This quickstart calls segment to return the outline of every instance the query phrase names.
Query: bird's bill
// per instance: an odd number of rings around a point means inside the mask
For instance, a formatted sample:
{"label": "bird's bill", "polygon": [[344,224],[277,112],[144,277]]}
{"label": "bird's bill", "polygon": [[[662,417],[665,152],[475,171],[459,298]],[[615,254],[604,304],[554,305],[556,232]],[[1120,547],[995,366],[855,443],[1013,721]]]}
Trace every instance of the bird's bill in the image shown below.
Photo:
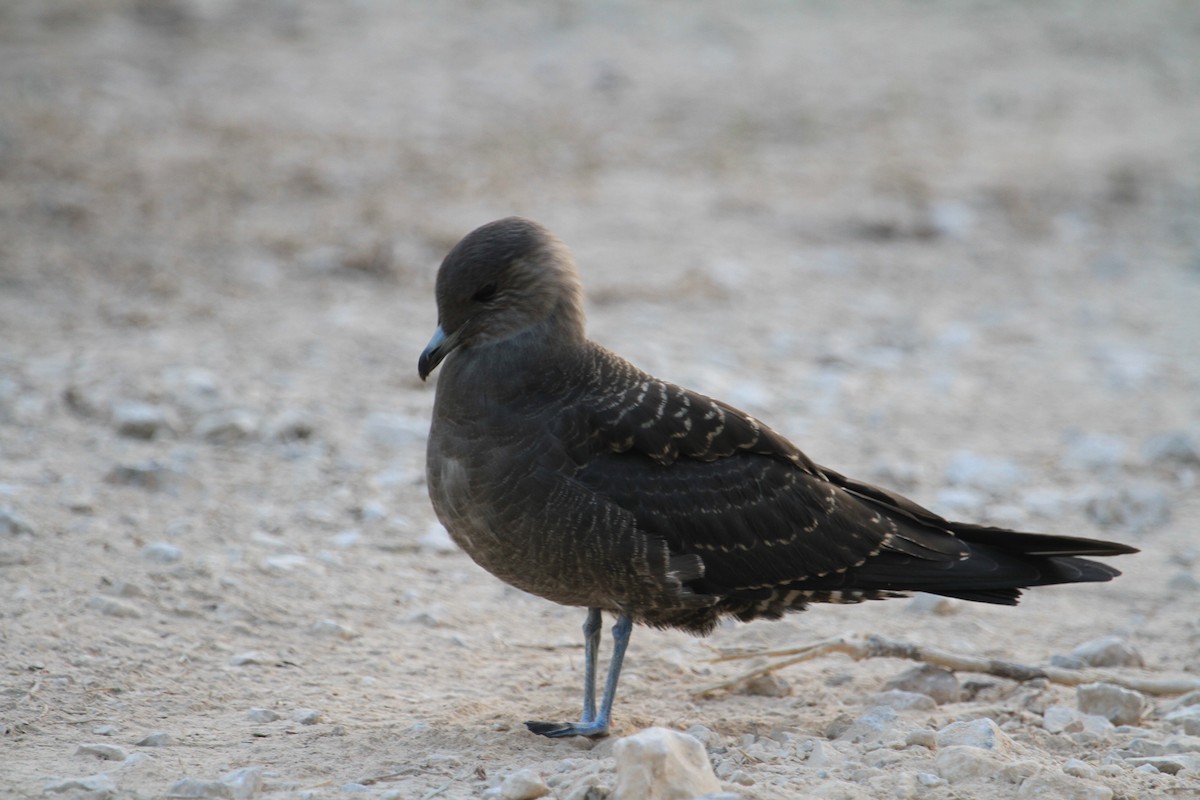
{"label": "bird's bill", "polygon": [[441,325],[438,325],[432,337],[419,358],[418,365],[418,373],[421,379],[425,380],[452,349],[454,345],[452,340],[448,339]]}

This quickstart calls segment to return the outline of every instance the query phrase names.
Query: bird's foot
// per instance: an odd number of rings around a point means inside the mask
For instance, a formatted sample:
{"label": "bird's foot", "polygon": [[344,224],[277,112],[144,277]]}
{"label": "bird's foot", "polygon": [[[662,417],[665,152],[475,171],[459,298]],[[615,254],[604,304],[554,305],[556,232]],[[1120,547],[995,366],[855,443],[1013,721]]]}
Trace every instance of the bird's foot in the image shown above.
{"label": "bird's foot", "polygon": [[532,733],[552,738],[558,738],[572,736],[585,736],[589,737],[604,736],[610,732],[606,721],[599,720],[598,721],[571,723],[562,723],[535,721],[528,721],[524,724]]}

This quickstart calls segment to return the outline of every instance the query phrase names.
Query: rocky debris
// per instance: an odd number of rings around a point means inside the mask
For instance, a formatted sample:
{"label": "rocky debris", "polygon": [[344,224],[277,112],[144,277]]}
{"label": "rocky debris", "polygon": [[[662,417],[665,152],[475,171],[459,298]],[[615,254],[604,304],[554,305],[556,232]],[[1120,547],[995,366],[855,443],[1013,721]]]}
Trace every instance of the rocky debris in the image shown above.
{"label": "rocky debris", "polygon": [[227,445],[245,441],[257,435],[260,425],[258,416],[245,409],[230,409],[206,414],[196,421],[194,428],[195,435],[211,444]]}
{"label": "rocky debris", "polygon": [[506,776],[500,785],[487,790],[482,794],[486,798],[495,798],[499,800],[535,800],[550,794],[550,788],[537,772],[531,769],[520,769]]}
{"label": "rocky debris", "polygon": [[952,486],[970,488],[995,496],[1006,495],[1025,481],[1025,471],[1013,461],[999,457],[983,456],[967,450],[961,450],[954,455],[945,470],[944,478]]}
{"label": "rocky debris", "polygon": [[1159,527],[1168,522],[1171,516],[1171,502],[1164,488],[1150,483],[1138,483],[1116,487],[1101,487],[1091,492],[1084,505],[1088,517],[1102,528],[1136,534]]}
{"label": "rocky debris", "polygon": [[1088,667],[1142,667],[1146,664],[1139,651],[1120,636],[1107,636],[1083,643],[1072,650],[1070,656]]}
{"label": "rocky debris", "polygon": [[1115,727],[1106,717],[1094,714],[1086,714],[1072,708],[1057,705],[1046,708],[1043,714],[1043,727],[1050,733],[1066,733],[1071,734],[1084,732],[1098,736],[1105,736]]}
{"label": "rocky debris", "polygon": [[134,401],[119,401],[114,403],[111,412],[113,426],[120,435],[136,439],[151,440],[161,435],[173,433],[175,427],[166,408],[158,405]]}
{"label": "rocky debris", "polygon": [[919,746],[931,750],[937,748],[937,732],[926,728],[915,728],[908,732],[905,738],[905,746]]}
{"label": "rocky debris", "polygon": [[1016,796],[1017,800],[1043,800],[1050,798],[1057,800],[1112,800],[1114,793],[1112,789],[1098,782],[1044,770],[1037,773],[1022,781]]}
{"label": "rocky debris", "polygon": [[1089,764],[1079,759],[1073,758],[1069,758],[1062,766],[1062,771],[1066,774],[1075,777],[1087,779],[1094,779],[1098,777],[1099,773],[1097,769]]}
{"label": "rocky debris", "polygon": [[1092,714],[1104,717],[1115,725],[1136,725],[1141,719],[1146,707],[1146,698],[1140,693],[1108,683],[1093,683],[1077,686],[1077,705],[1080,711],[1086,714]]}
{"label": "rocky debris", "polygon": [[924,710],[933,710],[936,706],[935,701],[927,695],[919,693],[893,689],[869,695],[866,699],[866,703],[873,706],[887,706],[897,710],[907,710],[911,709]]}
{"label": "rocky debris", "polygon": [[140,747],[164,747],[172,744],[172,738],[169,733],[162,731],[148,733],[134,744]]}
{"label": "rocky debris", "polygon": [[87,603],[88,608],[109,616],[120,618],[140,618],[142,614],[141,610],[131,603],[112,597],[101,595],[95,595]]}
{"label": "rocky debris", "polygon": [[293,721],[303,725],[314,725],[320,721],[320,711],[309,708],[300,708],[294,710],[289,714],[289,718]]}
{"label": "rocky debris", "polygon": [[246,716],[251,722],[260,723],[269,723],[281,719],[281,715],[277,712],[271,709],[256,707],[250,709]]}
{"label": "rocky debris", "polygon": [[792,695],[792,687],[785,679],[773,673],[756,676],[744,682],[739,688],[741,694],[770,697],[784,697]]}
{"label": "rocky debris", "polygon": [[949,783],[954,784],[990,777],[998,774],[1005,763],[1004,759],[991,751],[975,747],[959,745],[938,748],[934,763],[938,775]]}
{"label": "rocky debris", "polygon": [[882,742],[903,741],[903,735],[900,731],[901,725],[897,712],[889,706],[878,706],[869,709],[834,737],[839,741],[855,743],[868,742]]}
{"label": "rocky debris", "polygon": [[1181,753],[1160,756],[1134,757],[1126,759],[1124,763],[1132,767],[1150,766],[1159,772],[1174,775],[1184,770],[1200,773],[1200,754],[1192,753]]}
{"label": "rocky debris", "polygon": [[953,671],[931,664],[922,664],[913,667],[890,679],[884,685],[884,690],[897,690],[926,695],[939,705],[959,702],[962,696],[962,689],[957,677]]}
{"label": "rocky debris", "polygon": [[183,551],[176,545],[166,542],[154,542],[143,547],[141,551],[141,556],[146,560],[165,565],[175,563],[181,560],[183,556]]}
{"label": "rocky debris", "polygon": [[10,508],[0,508],[0,536],[9,536],[34,535],[34,529],[31,523],[19,513]]}
{"label": "rocky debris", "polygon": [[105,743],[92,743],[80,745],[75,754],[94,756],[104,760],[117,761],[125,761],[128,757],[128,753],[121,747]]}
{"label": "rocky debris", "polygon": [[1200,736],[1200,705],[1190,705],[1176,709],[1164,715],[1164,719],[1179,726],[1189,736]]}
{"label": "rocky debris", "polygon": [[988,718],[980,718],[975,720],[955,722],[937,731],[936,741],[938,748],[961,746],[999,752],[1007,752],[1013,748],[1012,740],[1004,733],[994,721]]}
{"label": "rocky debris", "polygon": [[616,785],[612,796],[613,800],[689,800],[703,794],[723,791],[702,744],[692,736],[668,729],[655,727],[624,738],[614,743],[613,752],[616,762]]}
{"label": "rocky debris", "polygon": [[182,485],[186,476],[179,470],[152,459],[147,461],[123,463],[117,464],[106,475],[104,479],[107,484],[136,487],[151,491],[175,492]]}
{"label": "rocky debris", "polygon": [[309,633],[316,636],[346,640],[350,640],[356,638],[357,634],[350,628],[332,619],[322,619],[310,625],[308,629]]}
{"label": "rocky debris", "polygon": [[105,773],[99,773],[94,775],[82,778],[54,780],[44,786],[44,792],[56,794],[71,792],[71,798],[86,798],[86,800],[105,800],[116,795],[117,788],[112,778]]}

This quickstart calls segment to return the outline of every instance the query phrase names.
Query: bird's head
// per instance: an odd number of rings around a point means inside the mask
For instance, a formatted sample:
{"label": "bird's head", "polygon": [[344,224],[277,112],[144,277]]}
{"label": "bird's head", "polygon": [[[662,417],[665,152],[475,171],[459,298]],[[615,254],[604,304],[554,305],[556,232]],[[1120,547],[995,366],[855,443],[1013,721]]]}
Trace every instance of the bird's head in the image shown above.
{"label": "bird's head", "polygon": [[508,217],[477,228],[456,244],[445,257],[436,276],[436,296],[439,325],[417,364],[423,381],[453,350],[501,341],[541,325],[546,336],[560,338],[583,337],[582,289],[572,256],[564,244],[538,223],[518,217]]}

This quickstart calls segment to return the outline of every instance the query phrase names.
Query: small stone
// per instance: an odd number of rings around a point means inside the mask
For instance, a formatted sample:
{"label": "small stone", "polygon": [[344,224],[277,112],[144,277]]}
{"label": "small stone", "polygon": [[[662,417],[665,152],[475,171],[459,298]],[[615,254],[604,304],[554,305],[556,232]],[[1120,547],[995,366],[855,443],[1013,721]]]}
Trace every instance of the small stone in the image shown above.
{"label": "small stone", "polygon": [[742,685],[740,693],[748,695],[771,697],[784,697],[792,695],[792,689],[789,683],[781,677],[772,673],[760,675],[748,680]]}
{"label": "small stone", "polygon": [[939,775],[949,783],[954,784],[994,776],[1004,766],[1004,761],[991,751],[969,746],[952,745],[938,750],[934,763]]}
{"label": "small stone", "polygon": [[922,592],[918,592],[908,603],[905,610],[910,613],[922,615],[931,614],[939,616],[945,616],[957,613],[961,604],[954,599]]}
{"label": "small stone", "polygon": [[1062,770],[1065,774],[1075,777],[1086,779],[1096,779],[1099,775],[1098,771],[1091,765],[1079,759],[1072,758],[1063,763]]}
{"label": "small stone", "polygon": [[950,485],[971,488],[994,495],[1002,495],[1015,488],[1025,480],[1025,473],[1015,462],[1002,458],[981,456],[973,452],[964,450],[956,453],[946,468],[945,479]]}
{"label": "small stone", "polygon": [[313,725],[320,721],[320,711],[308,708],[300,708],[291,712],[290,719],[298,723],[305,725]]}
{"label": "small stone", "polygon": [[0,508],[0,536],[9,536],[34,535],[34,528],[28,520],[11,508]]}
{"label": "small stone", "polygon": [[125,761],[129,754],[122,748],[114,745],[103,743],[93,743],[79,746],[76,752],[77,755],[88,755],[111,761]]}
{"label": "small stone", "polygon": [[137,607],[130,603],[111,597],[98,595],[88,599],[87,607],[109,616],[120,618],[140,618],[143,614]]}
{"label": "small stone", "polygon": [[167,792],[168,797],[183,800],[200,800],[208,798],[228,798],[232,800],[233,794],[232,789],[227,785],[219,781],[207,781],[186,777],[171,785]]}
{"label": "small stone", "polygon": [[707,748],[712,748],[720,746],[723,742],[721,736],[712,730],[700,724],[689,726],[685,733],[697,739]]}
{"label": "small stone", "polygon": [[1133,767],[1145,765],[1151,765],[1160,772],[1174,775],[1184,770],[1200,772],[1200,754],[1174,754],[1163,756],[1130,758],[1125,760],[1125,763]]}
{"label": "small stone", "polygon": [[962,691],[957,676],[950,670],[930,664],[923,664],[914,667],[887,681],[884,685],[884,689],[893,689],[927,695],[938,704],[960,702]]}
{"label": "small stone", "polygon": [[261,790],[263,783],[263,767],[253,766],[238,769],[228,773],[221,778],[221,783],[228,787],[234,800],[250,800],[255,794]]}
{"label": "small stone", "polygon": [[56,780],[44,786],[44,793],[56,793],[73,792],[72,797],[81,797],[90,800],[103,800],[115,796],[117,789],[113,780],[105,773],[100,773],[82,778]]}
{"label": "small stone", "polygon": [[119,434],[131,438],[150,440],[161,434],[170,433],[173,427],[166,410],[160,406],[134,401],[122,401],[114,404],[112,410],[113,424]]}
{"label": "small stone", "polygon": [[177,546],[167,542],[156,542],[147,545],[142,548],[141,554],[144,559],[162,564],[169,564],[177,562],[183,557],[183,551]]}
{"label": "small stone", "polygon": [[655,727],[624,738],[614,743],[613,752],[616,762],[616,785],[612,800],[674,800],[723,791],[702,744],[695,738],[673,730]]}
{"label": "small stone", "polygon": [[169,733],[162,731],[157,731],[146,735],[136,742],[136,746],[145,747],[164,747],[172,744],[172,738]]}
{"label": "small stone", "polygon": [[1102,784],[1059,773],[1044,770],[1032,775],[1021,783],[1016,796],[1018,800],[1045,800],[1050,797],[1056,800],[1112,800],[1114,793],[1112,789]]}
{"label": "small stone", "polygon": [[1108,683],[1094,683],[1077,686],[1077,705],[1080,711],[1086,714],[1093,714],[1105,717],[1115,725],[1134,725],[1139,722],[1146,707],[1145,697],[1137,692]]}
{"label": "small stone", "polygon": [[1182,727],[1185,733],[1191,736],[1200,736],[1200,705],[1188,705],[1174,710],[1166,714],[1164,719]]}
{"label": "small stone", "polygon": [[955,722],[937,731],[937,744],[939,748],[958,746],[971,747],[1000,752],[1009,751],[1012,747],[1012,741],[997,725],[993,720],[986,718],[974,719],[976,720]]}
{"label": "small stone", "polygon": [[437,554],[446,554],[456,552],[458,548],[445,528],[440,523],[432,523],[426,533],[418,539],[418,545],[422,551]]}
{"label": "small stone", "polygon": [[256,435],[259,428],[259,420],[253,413],[243,409],[234,409],[230,410],[210,413],[200,418],[195,425],[194,433],[201,438],[213,444],[226,445],[244,441]]}
{"label": "small stone", "polygon": [[340,532],[331,538],[333,545],[341,549],[349,548],[359,543],[362,539],[362,533],[360,530],[351,528]]}
{"label": "small stone", "polygon": [[918,772],[916,776],[917,782],[923,786],[935,786],[942,783],[942,779],[938,776],[932,773],[922,772]]}
{"label": "small stone", "polygon": [[870,709],[856,719],[843,731],[836,738],[840,741],[846,741],[854,743],[865,742],[881,742],[893,737],[899,725],[898,716],[893,708],[886,706],[878,706]]}
{"label": "small stone", "polygon": [[247,651],[233,656],[230,660],[230,666],[245,666],[249,665],[274,664],[278,661],[275,658],[259,651]]}
{"label": "small stone", "polygon": [[538,773],[531,769],[520,769],[506,776],[500,785],[498,797],[502,800],[534,800],[550,794],[550,789]]}
{"label": "small stone", "polygon": [[888,706],[897,710],[907,710],[911,709],[924,710],[932,710],[937,706],[932,698],[923,694],[894,689],[869,695],[866,699],[866,703],[873,706]]}
{"label": "small stone", "polygon": [[113,724],[105,724],[96,727],[92,731],[95,735],[108,736],[114,735],[118,729]]}
{"label": "small stone", "polygon": [[353,630],[332,619],[324,619],[316,622],[309,626],[308,631],[312,634],[316,636],[349,640],[355,638],[357,635]]}
{"label": "small stone", "polygon": [[1097,667],[1144,667],[1144,660],[1140,653],[1121,636],[1108,636],[1089,641],[1074,648],[1070,655],[1078,659],[1088,666]]}
{"label": "small stone", "polygon": [[250,709],[246,716],[251,722],[260,723],[270,723],[278,720],[282,717],[278,712],[267,708],[256,707]]}
{"label": "small stone", "polygon": [[184,477],[182,473],[155,460],[118,464],[107,473],[104,480],[110,484],[140,488],[150,491],[174,491],[181,484]]}
{"label": "small stone", "polygon": [[937,737],[935,731],[925,728],[917,728],[910,731],[905,738],[905,744],[908,746],[917,746],[924,747],[931,750],[935,749],[937,745]]}

